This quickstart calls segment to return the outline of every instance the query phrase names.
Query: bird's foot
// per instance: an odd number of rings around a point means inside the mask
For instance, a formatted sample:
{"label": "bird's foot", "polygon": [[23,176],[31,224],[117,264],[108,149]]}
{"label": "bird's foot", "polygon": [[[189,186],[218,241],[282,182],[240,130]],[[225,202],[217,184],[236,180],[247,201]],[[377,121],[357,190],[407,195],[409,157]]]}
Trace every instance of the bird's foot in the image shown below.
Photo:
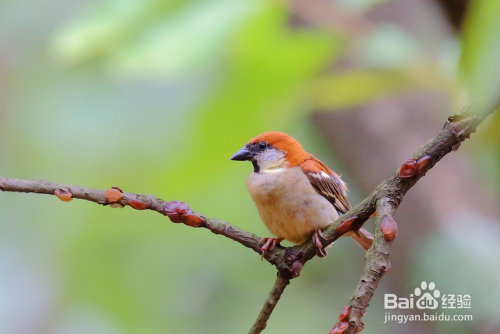
{"label": "bird's foot", "polygon": [[323,245],[321,240],[327,240],[320,229],[313,231],[312,239],[318,249],[317,250],[316,255],[321,258],[327,256],[327,252],[324,246]]}
{"label": "bird's foot", "polygon": [[261,260],[263,260],[264,256],[266,251],[271,250],[281,243],[284,239],[285,238],[271,238],[267,237],[262,239],[259,241],[259,244],[264,243],[264,244],[262,247]]}

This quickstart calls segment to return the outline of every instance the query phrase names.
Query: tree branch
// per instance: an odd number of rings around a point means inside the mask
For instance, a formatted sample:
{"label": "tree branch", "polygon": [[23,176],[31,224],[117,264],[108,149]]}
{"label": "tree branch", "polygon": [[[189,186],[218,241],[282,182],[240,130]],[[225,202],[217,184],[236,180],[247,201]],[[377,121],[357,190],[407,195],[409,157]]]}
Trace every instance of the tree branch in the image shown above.
{"label": "tree branch", "polygon": [[[397,230],[396,224],[393,218],[397,208],[397,205],[391,202],[390,198],[381,198],[377,203],[377,216],[375,224],[375,231],[374,240],[371,248],[366,252],[365,259],[366,264],[361,278],[349,304],[350,308],[349,321],[349,326],[343,334],[353,334],[363,329],[364,325],[361,320],[378,284],[382,277],[391,267],[389,260],[390,245],[396,236]],[[386,231],[380,227],[383,225],[394,224],[388,227],[396,228],[396,233],[388,237]]]}
{"label": "tree branch", "polygon": [[[128,205],[136,209],[141,210],[147,209],[155,211],[163,215],[167,215],[166,209],[166,205],[172,204],[178,206],[183,203],[174,201],[167,202],[152,195],[146,195],[123,192],[117,188],[114,189],[121,192],[121,198],[115,202],[109,195],[107,199],[105,190],[85,188],[62,184],[48,182],[44,180],[32,180],[34,181],[12,179],[0,177],[0,190],[6,192],[14,192],[33,193],[55,195],[57,190],[71,194],[71,198],[83,199],[92,202],[106,206],[108,205],[115,206],[117,205],[122,207]],[[184,211],[192,214],[197,217],[201,218],[202,222],[198,224],[192,224],[189,226],[198,227],[203,227],[216,234],[222,235],[235,241],[248,248],[252,249],[260,254],[261,251],[259,243],[261,238],[251,233],[245,231],[235,226],[220,220],[193,213],[187,205]]]}
{"label": "tree branch", "polygon": [[264,304],[263,307],[256,320],[249,332],[249,334],[258,334],[262,332],[267,326],[267,322],[279,300],[286,287],[290,282],[290,279],[284,277],[278,273],[277,279]]}
{"label": "tree branch", "polygon": [[[323,232],[325,239],[322,244],[326,247],[348,231],[357,231],[372,214],[377,211],[375,239],[371,248],[367,251],[365,269],[349,307],[344,310],[336,327],[343,328],[339,333],[354,333],[364,328],[361,319],[379,281],[390,266],[388,259],[390,244],[396,235],[397,227],[393,217],[405,194],[429,170],[448,153],[457,150],[461,142],[470,137],[485,117],[498,109],[498,104],[493,108],[485,108],[484,104],[477,103],[465,108],[461,113],[449,118],[440,132],[431,140],[414,153],[395,173],[379,185],[372,194],[329,226]],[[42,180],[29,181],[4,178],[0,178],[0,191],[38,193],[55,195],[64,201],[76,198],[114,207],[122,207],[128,205],[138,210],[149,209],[168,216],[175,223],[182,223],[194,227],[204,227],[212,232],[229,238],[261,254],[261,238],[228,223],[193,212],[187,204],[176,201],[166,202],[152,195],[145,195],[123,192],[116,187],[105,191],[53,183]],[[310,240],[301,245],[288,248],[280,246],[265,252],[264,257],[279,270],[278,278],[265,304],[250,333],[259,333],[265,328],[268,319],[290,279],[298,277],[305,263],[316,255],[316,245]]]}

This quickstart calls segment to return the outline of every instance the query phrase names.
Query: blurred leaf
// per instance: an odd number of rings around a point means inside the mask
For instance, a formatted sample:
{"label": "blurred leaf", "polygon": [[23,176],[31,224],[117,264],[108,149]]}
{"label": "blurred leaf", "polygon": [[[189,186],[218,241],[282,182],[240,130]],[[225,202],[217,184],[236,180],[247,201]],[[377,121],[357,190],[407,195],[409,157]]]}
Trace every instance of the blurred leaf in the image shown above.
{"label": "blurred leaf", "polygon": [[167,17],[145,28],[138,38],[116,51],[107,59],[106,64],[114,73],[141,76],[176,74],[199,69],[203,65],[210,64],[219,59],[228,40],[237,30],[238,26],[245,22],[245,18],[253,13],[258,2],[252,1],[217,0],[191,4],[173,17]]}
{"label": "blurred leaf", "polygon": [[67,26],[60,31],[53,41],[51,48],[56,57],[67,65],[74,65],[98,59],[108,54],[125,43],[149,24],[151,20],[173,8],[181,2],[180,0],[161,1],[157,0],[133,0],[127,1],[111,0],[92,3],[86,11],[79,17],[70,21]]}
{"label": "blurred leaf", "polygon": [[[463,30],[462,55],[460,66],[461,76],[467,88],[470,100],[473,101],[490,97],[491,103],[496,103],[498,99],[498,93],[500,86],[500,2],[495,0],[479,0],[471,2],[468,16]],[[500,134],[498,130],[500,126],[500,113],[493,114],[478,134],[478,138],[473,143],[478,148],[474,153],[478,158],[478,168],[481,174],[486,176],[485,186],[494,188],[497,193],[500,182],[498,175],[498,170],[500,166]]]}
{"label": "blurred leaf", "polygon": [[471,2],[469,13],[464,26],[461,66],[462,75],[468,89],[470,99],[475,100],[488,96],[493,90],[493,86],[499,88],[500,66],[500,2],[496,0],[478,0]]}
{"label": "blurred leaf", "polygon": [[321,78],[316,81],[312,89],[315,95],[316,108],[323,109],[344,108],[364,104],[378,97],[399,93],[415,86],[415,82],[405,74],[399,71],[365,70],[354,70]]}

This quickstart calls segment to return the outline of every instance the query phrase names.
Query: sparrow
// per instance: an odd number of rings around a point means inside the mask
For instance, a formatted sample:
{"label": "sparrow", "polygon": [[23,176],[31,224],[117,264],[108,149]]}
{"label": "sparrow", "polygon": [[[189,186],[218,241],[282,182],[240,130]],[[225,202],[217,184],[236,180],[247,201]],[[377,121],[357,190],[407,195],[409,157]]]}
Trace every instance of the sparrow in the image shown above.
{"label": "sparrow", "polygon": [[[285,239],[297,245],[302,243],[312,238],[318,248],[317,255],[324,258],[327,254],[320,240],[325,238],[321,230],[335,221],[338,217],[352,208],[346,198],[347,187],[338,174],[329,169],[325,164],[304,149],[298,141],[287,134],[273,131],[261,134],[251,140],[241,149],[232,156],[231,160],[240,161],[251,161],[254,169],[247,179],[246,186],[266,227],[277,238],[262,238],[262,256],[268,250],[278,245]],[[361,227],[358,231],[349,231],[342,236],[351,236],[362,247],[366,250],[372,245],[373,235]]]}

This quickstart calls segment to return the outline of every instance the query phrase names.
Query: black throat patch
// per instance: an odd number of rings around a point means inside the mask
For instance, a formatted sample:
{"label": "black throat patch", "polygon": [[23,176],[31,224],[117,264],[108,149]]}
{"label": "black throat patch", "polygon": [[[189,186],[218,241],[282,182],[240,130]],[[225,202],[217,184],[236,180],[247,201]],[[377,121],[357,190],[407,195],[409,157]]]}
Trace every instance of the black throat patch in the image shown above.
{"label": "black throat patch", "polygon": [[253,168],[254,166],[254,171],[255,173],[259,173],[260,169],[260,167],[257,162],[258,161],[252,160]]}

